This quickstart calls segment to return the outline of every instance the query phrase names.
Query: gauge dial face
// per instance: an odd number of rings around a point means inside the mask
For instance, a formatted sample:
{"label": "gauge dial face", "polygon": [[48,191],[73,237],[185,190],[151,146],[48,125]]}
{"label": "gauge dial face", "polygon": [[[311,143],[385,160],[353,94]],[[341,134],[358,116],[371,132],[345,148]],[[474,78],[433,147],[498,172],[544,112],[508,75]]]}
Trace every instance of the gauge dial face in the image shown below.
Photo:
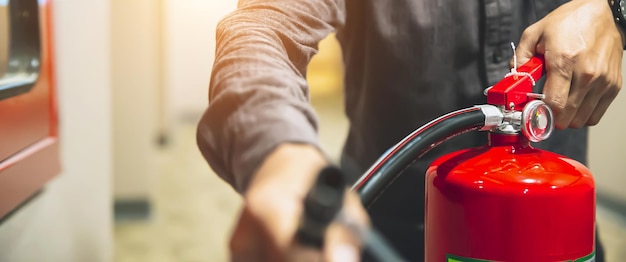
{"label": "gauge dial face", "polygon": [[522,129],[523,133],[530,141],[537,142],[547,139],[551,134],[554,128],[552,109],[543,102],[538,100],[535,100],[528,103],[525,107],[522,113]]}

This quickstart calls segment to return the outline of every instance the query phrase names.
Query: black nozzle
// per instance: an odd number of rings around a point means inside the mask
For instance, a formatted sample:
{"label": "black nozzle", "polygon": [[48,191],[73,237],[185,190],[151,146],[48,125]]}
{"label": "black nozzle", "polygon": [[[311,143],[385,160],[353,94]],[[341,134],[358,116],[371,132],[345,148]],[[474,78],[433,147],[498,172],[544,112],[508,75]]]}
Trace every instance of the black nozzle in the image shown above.
{"label": "black nozzle", "polygon": [[342,207],[344,194],[346,189],[346,182],[343,173],[337,167],[329,166],[321,170],[318,175],[317,180],[307,195],[304,201],[304,211],[301,223],[296,236],[299,242],[303,245],[318,248],[322,248],[325,233],[328,226],[334,219]]}

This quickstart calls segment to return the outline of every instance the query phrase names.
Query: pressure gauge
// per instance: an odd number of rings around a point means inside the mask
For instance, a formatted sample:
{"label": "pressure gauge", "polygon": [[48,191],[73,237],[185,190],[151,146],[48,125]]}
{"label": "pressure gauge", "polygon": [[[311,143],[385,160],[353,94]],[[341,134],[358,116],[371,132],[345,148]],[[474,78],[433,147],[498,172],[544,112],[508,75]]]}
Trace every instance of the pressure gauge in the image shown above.
{"label": "pressure gauge", "polygon": [[553,116],[552,109],[542,101],[538,100],[533,100],[525,106],[522,112],[522,132],[530,141],[535,142],[543,141],[549,137],[553,131],[554,127]]}

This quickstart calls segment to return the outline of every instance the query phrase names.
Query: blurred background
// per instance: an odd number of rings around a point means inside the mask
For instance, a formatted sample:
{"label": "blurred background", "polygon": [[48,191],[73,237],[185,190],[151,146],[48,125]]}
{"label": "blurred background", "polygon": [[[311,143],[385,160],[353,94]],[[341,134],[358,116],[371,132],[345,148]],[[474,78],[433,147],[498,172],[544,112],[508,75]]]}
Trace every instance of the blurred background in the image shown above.
{"label": "blurred background", "polygon": [[[56,0],[53,4],[56,62],[63,172],[38,196],[0,225],[0,261],[228,261],[227,245],[229,236],[241,205],[239,196],[210,170],[198,151],[195,142],[195,126],[207,103],[209,80],[215,45],[215,27],[220,18],[236,8],[236,0]],[[626,138],[621,134],[626,127],[622,114],[626,111],[626,95],[620,94],[599,126],[592,128],[590,166],[597,179],[599,231],[611,262],[624,261],[626,257],[626,167]],[[323,146],[330,156],[337,159],[347,132],[348,123],[343,112],[341,51],[333,35],[320,43],[320,51],[309,66],[308,81],[311,87],[312,103],[316,108],[321,122],[320,137]]]}

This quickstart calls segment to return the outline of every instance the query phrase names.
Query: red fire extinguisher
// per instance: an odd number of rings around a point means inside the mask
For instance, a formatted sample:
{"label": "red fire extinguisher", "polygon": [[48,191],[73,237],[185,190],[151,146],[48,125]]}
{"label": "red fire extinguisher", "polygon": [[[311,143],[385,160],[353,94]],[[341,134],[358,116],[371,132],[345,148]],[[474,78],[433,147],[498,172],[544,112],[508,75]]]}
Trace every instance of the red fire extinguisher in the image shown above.
{"label": "red fire extinguisher", "polygon": [[462,150],[445,155],[434,161],[426,172],[425,228],[425,261],[463,262],[468,261],[595,261],[595,196],[594,181],[588,169],[578,162],[557,154],[533,148],[530,143],[548,139],[553,129],[553,118],[551,109],[539,99],[542,95],[531,93],[535,82],[543,76],[543,58],[535,57],[486,91],[488,105],[482,105],[453,112],[439,118],[416,130],[384,154],[357,182],[353,187],[360,195],[365,206],[370,206],[383,191],[415,160],[434,147],[451,137],[466,132],[482,130],[488,131],[489,143],[482,147]]}

